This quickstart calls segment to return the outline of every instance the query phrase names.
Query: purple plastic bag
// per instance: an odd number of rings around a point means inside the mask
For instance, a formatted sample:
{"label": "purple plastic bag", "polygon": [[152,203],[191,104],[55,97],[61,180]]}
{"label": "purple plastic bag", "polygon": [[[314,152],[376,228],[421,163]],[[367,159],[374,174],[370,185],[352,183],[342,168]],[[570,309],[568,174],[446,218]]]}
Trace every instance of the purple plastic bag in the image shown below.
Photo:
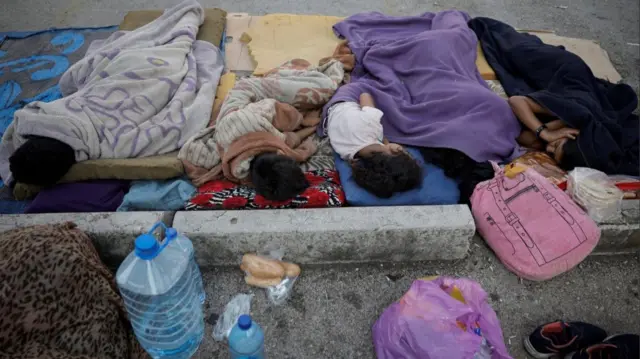
{"label": "purple plastic bag", "polygon": [[[388,307],[372,327],[374,345],[378,359],[472,359],[481,349],[483,336],[492,348],[491,359],[511,359],[505,346],[499,321],[494,311],[487,302],[487,294],[478,283],[467,279],[457,279],[446,277],[439,277],[433,280],[416,280],[402,298]],[[460,301],[450,295],[454,288],[459,289],[466,303]]]}

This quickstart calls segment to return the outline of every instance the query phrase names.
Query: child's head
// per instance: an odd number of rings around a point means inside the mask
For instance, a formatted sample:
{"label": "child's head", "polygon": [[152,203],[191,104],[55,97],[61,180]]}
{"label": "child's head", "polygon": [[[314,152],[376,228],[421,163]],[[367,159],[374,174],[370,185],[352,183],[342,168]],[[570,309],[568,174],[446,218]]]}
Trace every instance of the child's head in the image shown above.
{"label": "child's head", "polygon": [[547,152],[551,154],[560,167],[567,171],[574,169],[576,167],[588,167],[584,157],[578,145],[577,140],[571,139],[563,138],[549,143],[546,148]]}
{"label": "child's head", "polygon": [[303,172],[297,163],[289,157],[274,153],[264,153],[255,157],[251,163],[250,170],[251,180],[256,189],[256,192],[269,200],[280,201],[287,200],[301,193],[310,186]]}
{"label": "child's head", "polygon": [[36,136],[31,136],[24,144],[17,149],[9,159],[10,169],[16,182],[20,182],[34,185],[45,186],[53,185],[63,177],[75,162],[75,152],[72,147],[58,140],[51,138]]}
{"label": "child's head", "polygon": [[389,198],[396,192],[401,192],[413,189],[421,183],[422,177],[422,171],[418,163],[411,155],[404,151],[387,151],[385,152],[375,152],[362,156],[353,163],[352,168],[353,178],[358,185],[377,196],[383,198]]}

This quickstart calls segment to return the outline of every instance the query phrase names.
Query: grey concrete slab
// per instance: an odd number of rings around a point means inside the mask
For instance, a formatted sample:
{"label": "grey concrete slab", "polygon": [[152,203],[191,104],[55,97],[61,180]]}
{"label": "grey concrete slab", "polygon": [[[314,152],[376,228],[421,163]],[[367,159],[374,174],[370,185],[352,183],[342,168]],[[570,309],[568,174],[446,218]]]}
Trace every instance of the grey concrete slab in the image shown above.
{"label": "grey concrete slab", "polygon": [[[194,243],[200,264],[205,267],[214,266],[235,265],[244,253],[282,248],[302,263],[368,262],[438,260],[461,259],[467,254],[470,238],[474,235],[475,227],[470,211],[466,206],[410,206],[406,207],[381,207],[304,210],[220,211],[186,212],[177,212],[174,217],[173,226],[189,237]],[[622,214],[617,218],[599,224],[602,236],[593,254],[626,253],[640,251],[640,201],[624,201]]]}
{"label": "grey concrete slab", "polygon": [[595,250],[597,254],[607,254],[634,251],[640,251],[640,200],[629,200],[623,201],[622,212],[619,217],[598,223],[601,233],[601,238],[599,243]]}
{"label": "grey concrete slab", "polygon": [[363,262],[380,261],[408,261],[464,258],[467,254],[470,240],[475,233],[475,226],[468,207],[459,205],[447,206],[363,207],[324,209],[237,211],[177,212],[172,225],[194,242],[199,263],[204,266],[236,264],[244,253],[276,249],[281,249],[301,263]]}
{"label": "grey concrete slab", "polygon": [[117,212],[113,213],[73,213],[18,215],[0,215],[0,232],[19,227],[33,225],[57,223],[69,221],[76,223],[80,229],[86,231],[91,238],[103,261],[111,267],[116,266],[133,250],[133,244],[136,237],[145,232],[157,221],[162,220],[166,223],[171,223],[165,219],[165,212],[138,212],[132,213]]}
{"label": "grey concrete slab", "polygon": [[[269,358],[288,359],[324,358],[341,359],[374,358],[371,327],[385,308],[404,294],[414,279],[430,275],[448,275],[471,278],[479,282],[488,294],[490,303],[499,316],[508,350],[515,359],[529,359],[523,349],[521,340],[539,324],[559,319],[587,321],[601,326],[611,334],[629,332],[640,334],[640,265],[639,255],[611,256],[592,256],[572,270],[551,280],[539,283],[520,280],[506,269],[480,239],[473,241],[470,257],[455,261],[443,261],[318,267],[302,266],[302,274],[294,287],[293,296],[285,306],[276,307],[269,305],[263,290],[246,286],[239,268],[211,268],[203,273],[207,296],[205,315],[211,323],[215,323],[215,315],[220,314],[228,301],[236,294],[253,292],[255,296],[252,302],[252,316],[265,328],[267,354]],[[212,324],[207,323],[204,341],[194,359],[227,358],[226,344],[216,342],[211,338]]]}
{"label": "grey concrete slab", "polygon": [[[411,206],[407,207],[380,207],[303,210],[221,211],[186,212],[76,213],[17,215],[0,215],[0,231],[29,225],[72,221],[91,235],[104,261],[116,266],[132,249],[134,239],[159,220],[178,229],[193,241],[199,262],[203,267],[236,265],[243,253],[281,249],[304,264],[325,264],[343,262],[391,262],[437,260],[454,260],[463,258],[468,254],[470,240],[475,235],[475,226],[470,212],[466,206]],[[640,201],[626,201],[621,217],[599,224],[603,234],[594,254],[612,254],[640,251]]]}

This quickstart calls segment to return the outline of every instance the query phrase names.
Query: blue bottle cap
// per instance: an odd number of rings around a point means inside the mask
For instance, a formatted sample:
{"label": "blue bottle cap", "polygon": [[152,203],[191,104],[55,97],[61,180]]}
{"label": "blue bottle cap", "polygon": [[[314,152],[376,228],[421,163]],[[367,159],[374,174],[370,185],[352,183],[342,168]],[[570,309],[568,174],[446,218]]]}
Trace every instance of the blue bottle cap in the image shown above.
{"label": "blue bottle cap", "polygon": [[152,259],[157,256],[160,251],[160,246],[158,242],[154,236],[150,234],[146,233],[141,235],[136,238],[135,243],[135,253],[139,258],[143,259],[148,260]]}
{"label": "blue bottle cap", "polygon": [[252,323],[252,320],[250,315],[241,315],[238,319],[238,327],[243,330],[247,330],[251,327]]}
{"label": "blue bottle cap", "polygon": [[177,237],[177,230],[174,228],[170,227],[166,229],[165,234],[165,238],[170,239]]}

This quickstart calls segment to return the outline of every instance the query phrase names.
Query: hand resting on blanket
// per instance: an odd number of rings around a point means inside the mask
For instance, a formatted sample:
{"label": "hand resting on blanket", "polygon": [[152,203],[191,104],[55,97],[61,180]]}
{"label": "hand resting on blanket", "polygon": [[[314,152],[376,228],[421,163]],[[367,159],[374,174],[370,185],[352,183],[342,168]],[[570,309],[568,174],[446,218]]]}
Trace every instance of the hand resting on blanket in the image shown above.
{"label": "hand resting on blanket", "polygon": [[[513,111],[524,127],[518,139],[520,145],[540,150],[546,150],[564,170],[570,170],[576,167],[587,166],[584,158],[577,147],[576,137],[580,134],[580,130],[569,127],[564,121],[557,119],[543,124],[543,123],[537,115],[549,117],[550,116],[555,117],[555,115],[532,99],[525,96],[511,96],[508,101]],[[535,131],[539,131],[538,135]]]}

